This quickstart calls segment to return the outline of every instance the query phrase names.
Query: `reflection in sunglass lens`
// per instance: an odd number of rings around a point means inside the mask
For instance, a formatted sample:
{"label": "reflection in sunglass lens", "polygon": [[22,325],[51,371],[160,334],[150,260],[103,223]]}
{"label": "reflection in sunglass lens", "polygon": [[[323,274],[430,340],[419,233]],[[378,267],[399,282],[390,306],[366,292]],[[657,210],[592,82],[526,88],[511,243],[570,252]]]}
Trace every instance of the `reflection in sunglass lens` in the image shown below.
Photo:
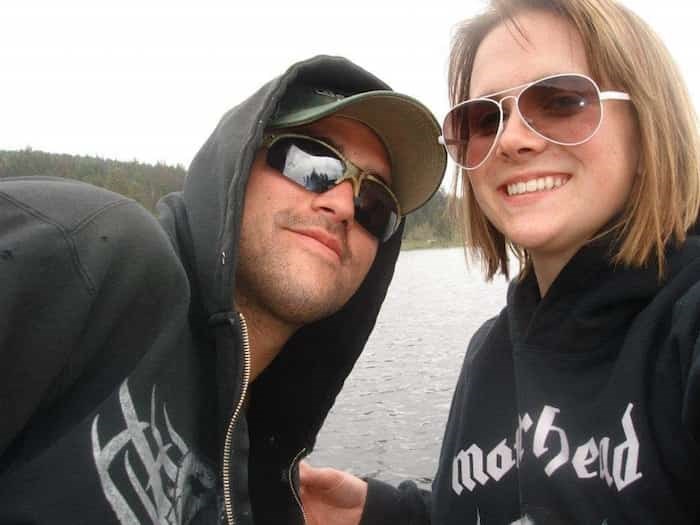
{"label": "reflection in sunglass lens", "polygon": [[470,167],[478,165],[489,153],[498,132],[500,121],[500,107],[496,102],[486,99],[479,99],[464,103],[456,107],[447,115],[444,125],[444,131],[446,139],[448,152],[460,165]]}
{"label": "reflection in sunglass lens", "polygon": [[519,111],[531,127],[546,138],[565,144],[574,144],[589,138],[599,125],[601,117],[601,107],[597,89],[591,81],[583,77],[571,75],[564,75],[543,80],[530,86],[521,93],[519,100]]}
{"label": "reflection in sunglass lens", "polygon": [[332,151],[315,141],[298,137],[280,138],[268,148],[267,159],[268,164],[293,181],[311,191],[318,193],[324,192],[333,187],[335,181],[342,177],[345,169],[344,163]]}
{"label": "reflection in sunglass lens", "polygon": [[[296,136],[278,138],[268,147],[267,158],[268,165],[286,177],[308,190],[317,193],[322,193],[335,187],[337,181],[344,177],[347,169],[345,161],[332,150],[317,140]],[[354,214],[356,222],[381,241],[387,240],[396,229],[400,219],[395,200],[383,185],[364,177],[360,186],[359,193],[354,202]]]}
{"label": "reflection in sunglass lens", "polygon": [[484,99],[486,100],[478,100],[465,104],[464,109],[468,124],[469,140],[464,152],[465,159],[468,165],[475,165],[481,162],[488,154],[495,140],[499,129],[501,118],[501,110],[496,102]]}
{"label": "reflection in sunglass lens", "polygon": [[369,232],[380,240],[385,242],[395,230],[400,219],[396,207],[394,200],[380,184],[370,179],[364,179],[360,188],[359,194],[355,199],[355,220],[360,224]]}

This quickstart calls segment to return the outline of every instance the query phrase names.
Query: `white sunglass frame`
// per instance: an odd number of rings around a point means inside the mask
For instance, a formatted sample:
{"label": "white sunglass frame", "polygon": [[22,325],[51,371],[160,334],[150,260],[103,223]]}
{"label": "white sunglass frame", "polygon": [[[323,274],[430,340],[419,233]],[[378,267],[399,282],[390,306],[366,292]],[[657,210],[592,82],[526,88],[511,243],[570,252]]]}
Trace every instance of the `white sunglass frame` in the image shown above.
{"label": "white sunglass frame", "polygon": [[[547,76],[519,85],[489,94],[463,101],[450,108],[443,120],[442,129],[443,133],[438,138],[438,142],[444,146],[448,155],[456,165],[465,170],[470,171],[480,168],[491,156],[499,140],[504,128],[504,118],[503,101],[513,98],[514,102],[515,112],[530,131],[548,142],[564,146],[575,146],[583,144],[590,140],[595,135],[602,125],[604,109],[602,102],[606,100],[621,100],[630,101],[631,97],[627,93],[613,90],[601,91],[597,83],[589,76],[578,73],[561,73]],[[520,96],[530,87],[544,81],[561,77],[577,77],[587,80],[594,87],[598,97],[598,103],[600,107],[600,114],[598,122],[593,131],[584,139],[573,143],[557,141],[546,136],[535,129],[520,112],[519,104]],[[453,156],[447,146],[447,140],[444,136],[445,123],[450,114],[457,109],[466,105],[478,101],[484,101],[495,104],[499,110],[499,124],[492,144],[481,162],[471,168],[461,164]],[[517,95],[509,95],[496,100],[492,98],[518,89]]]}

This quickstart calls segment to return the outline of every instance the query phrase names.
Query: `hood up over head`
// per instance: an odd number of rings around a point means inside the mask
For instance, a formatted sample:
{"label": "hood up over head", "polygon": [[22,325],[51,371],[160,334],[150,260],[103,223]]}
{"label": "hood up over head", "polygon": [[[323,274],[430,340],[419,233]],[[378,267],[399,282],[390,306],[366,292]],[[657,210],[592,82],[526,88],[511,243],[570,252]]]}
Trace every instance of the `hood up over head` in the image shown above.
{"label": "hood up over head", "polygon": [[[433,116],[417,101],[395,93],[381,80],[345,59],[338,57],[319,56],[292,66],[282,75],[267,83],[248,99],[225,114],[190,166],[183,193],[165,197],[160,210],[171,218],[171,231],[187,265],[193,285],[192,316],[214,333],[222,330],[220,321],[235,318],[234,288],[244,197],[253,159],[267,129],[312,121],[332,113],[352,116],[371,126],[384,141],[390,156],[399,201],[408,212],[423,204],[439,187],[445,165],[445,153],[438,143],[439,127]],[[402,228],[388,242],[381,243],[374,263],[359,290],[341,310],[330,317],[303,327],[291,338],[277,357],[252,385],[251,402],[247,415],[251,439],[280,444],[280,454],[293,456],[303,448],[310,452],[321,425],[368,338],[391,280],[400,245]],[[317,96],[329,96],[328,106],[322,110],[304,109],[304,92],[310,85]],[[238,352],[234,339],[216,334],[217,354]],[[220,381],[220,392],[226,392],[226,382],[235,383],[236,379],[223,377]],[[359,97],[355,95],[381,89],[381,94]]]}

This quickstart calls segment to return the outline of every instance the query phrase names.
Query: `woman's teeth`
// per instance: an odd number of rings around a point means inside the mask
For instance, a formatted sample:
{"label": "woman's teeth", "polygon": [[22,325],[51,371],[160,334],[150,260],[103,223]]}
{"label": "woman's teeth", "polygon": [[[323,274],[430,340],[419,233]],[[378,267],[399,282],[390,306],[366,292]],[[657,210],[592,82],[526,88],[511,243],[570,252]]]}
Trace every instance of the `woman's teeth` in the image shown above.
{"label": "woman's teeth", "polygon": [[520,182],[507,185],[507,195],[512,196],[523,194],[549,190],[560,187],[568,181],[563,177],[547,176],[540,178],[530,180],[526,182]]}

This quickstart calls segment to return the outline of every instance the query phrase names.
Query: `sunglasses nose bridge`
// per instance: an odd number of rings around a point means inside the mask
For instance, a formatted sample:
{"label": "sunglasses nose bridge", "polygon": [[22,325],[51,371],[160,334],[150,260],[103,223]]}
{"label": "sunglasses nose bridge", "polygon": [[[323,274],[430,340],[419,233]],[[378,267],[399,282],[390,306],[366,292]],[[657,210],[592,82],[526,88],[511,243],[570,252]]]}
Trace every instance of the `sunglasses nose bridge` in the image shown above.
{"label": "sunglasses nose bridge", "polygon": [[498,104],[502,107],[505,101],[511,99],[513,100],[513,104],[517,105],[517,103],[519,95],[507,95],[502,97],[498,100]]}
{"label": "sunglasses nose bridge", "polygon": [[503,103],[508,99],[512,99],[511,110],[511,114],[516,113],[522,123],[532,132],[539,136],[542,136],[535,128],[533,119],[528,117],[522,113],[520,103],[520,97],[527,88],[521,91],[516,95],[509,95],[500,99],[498,103],[501,110],[502,118],[501,134],[503,133],[508,125],[503,107]]}
{"label": "sunglasses nose bridge", "polygon": [[522,91],[516,95],[508,95],[503,97],[497,102],[499,106],[501,112],[502,118],[502,125],[504,128],[507,124],[505,116],[505,102],[511,99],[510,110],[510,114],[516,113],[523,122],[529,126],[532,124],[522,113],[520,109],[520,98]]}
{"label": "sunglasses nose bridge", "polygon": [[[551,140],[540,133],[534,126],[533,120],[522,113],[520,107],[520,96],[521,92],[516,95],[509,95],[500,99],[499,104],[501,108],[501,125],[487,156],[484,161],[496,151],[500,149],[510,156],[518,156],[525,152],[539,151]],[[503,105],[508,99],[512,99],[508,119],[506,116]]]}
{"label": "sunglasses nose bridge", "polygon": [[357,198],[359,195],[360,187],[362,182],[362,178],[363,172],[356,166],[348,162],[346,168],[346,170],[342,177],[336,181],[336,186],[344,182],[348,181],[351,183],[353,190],[353,197]]}

